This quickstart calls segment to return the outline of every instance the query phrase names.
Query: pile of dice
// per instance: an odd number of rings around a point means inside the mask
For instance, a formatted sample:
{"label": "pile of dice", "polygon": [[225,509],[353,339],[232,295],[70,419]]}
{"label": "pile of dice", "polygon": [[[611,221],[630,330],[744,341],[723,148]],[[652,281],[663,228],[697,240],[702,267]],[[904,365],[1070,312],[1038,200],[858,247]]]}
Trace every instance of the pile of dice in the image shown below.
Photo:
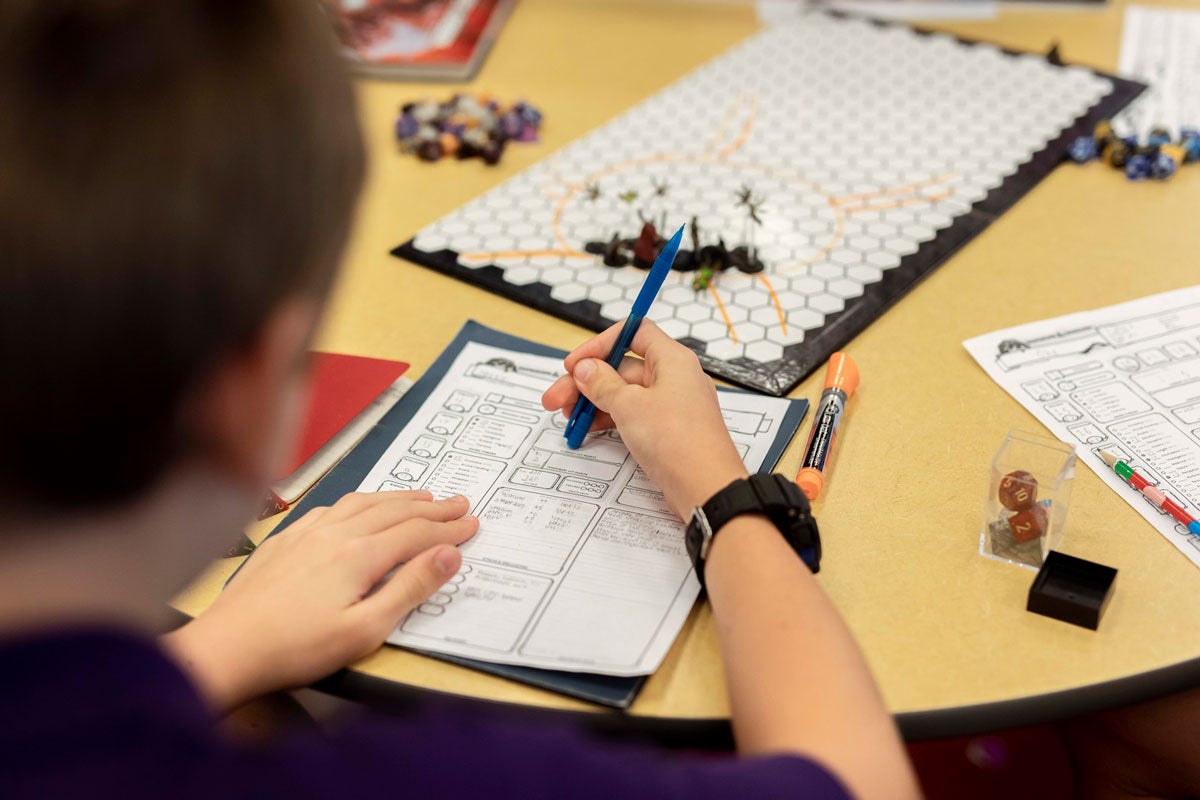
{"label": "pile of dice", "polygon": [[395,135],[402,151],[414,154],[423,161],[435,162],[444,157],[455,157],[459,159],[480,158],[489,165],[497,165],[508,142],[534,142],[538,140],[543,116],[539,110],[522,101],[505,107],[486,95],[456,94],[445,102],[425,100],[404,104],[394,124]]}
{"label": "pile of dice", "polygon": [[1006,519],[1009,530],[1016,542],[1023,543],[1031,541],[1045,535],[1047,527],[1047,506],[1037,502],[1038,486],[1037,479],[1029,471],[1017,470],[1004,476],[999,485],[998,498],[1002,506],[1009,511],[1016,512]]}
{"label": "pile of dice", "polygon": [[1161,180],[1169,179],[1181,164],[1200,161],[1200,129],[1182,128],[1178,140],[1173,141],[1170,133],[1165,127],[1156,127],[1151,130],[1144,143],[1139,143],[1137,136],[1117,137],[1108,121],[1102,121],[1096,125],[1093,135],[1080,137],[1073,141],[1068,151],[1071,159],[1079,164],[1099,159],[1116,168],[1124,169],[1127,179],[1136,181],[1150,178]]}

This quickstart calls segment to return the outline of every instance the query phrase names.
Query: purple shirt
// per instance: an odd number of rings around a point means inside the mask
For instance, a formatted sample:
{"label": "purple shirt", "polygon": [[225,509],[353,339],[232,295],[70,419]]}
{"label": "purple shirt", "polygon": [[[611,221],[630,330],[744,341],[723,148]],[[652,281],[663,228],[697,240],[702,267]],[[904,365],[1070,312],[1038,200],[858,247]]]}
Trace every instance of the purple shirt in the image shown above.
{"label": "purple shirt", "polygon": [[507,725],[442,707],[430,707],[410,719],[381,719],[327,736],[311,732],[288,735],[266,743],[240,743],[224,736],[186,676],[150,641],[115,632],[94,630],[36,635],[0,642],[0,796],[7,799],[59,797],[120,798],[337,798],[483,798],[485,792],[497,798],[631,800],[639,798],[849,798],[837,780],[813,761],[792,756],[739,760],[729,757],[665,756],[657,751],[590,742],[577,731],[554,726]]}

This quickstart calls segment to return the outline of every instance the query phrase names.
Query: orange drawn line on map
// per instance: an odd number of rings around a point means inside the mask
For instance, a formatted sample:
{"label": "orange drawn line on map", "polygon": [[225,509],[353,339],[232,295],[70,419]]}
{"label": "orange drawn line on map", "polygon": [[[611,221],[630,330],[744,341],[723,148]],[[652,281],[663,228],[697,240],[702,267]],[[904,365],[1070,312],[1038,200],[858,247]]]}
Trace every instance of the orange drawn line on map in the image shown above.
{"label": "orange drawn line on map", "polygon": [[[551,194],[549,186],[543,191],[557,202],[552,217],[552,227],[555,243],[559,248],[571,248],[562,232],[561,222],[567,207],[580,191],[612,174],[652,164],[686,161],[712,162],[718,161],[742,148],[749,139],[757,117],[758,103],[753,97],[741,96],[735,102],[709,148],[704,154],[683,154],[661,153],[634,159],[610,165],[593,173],[574,183],[566,183],[555,167],[552,177],[560,181],[566,195]],[[734,140],[718,150],[721,141],[725,139],[728,127],[743,107],[748,107],[747,116]]]}
{"label": "orange drawn line on map", "polygon": [[609,166],[589,175],[579,182],[568,186],[568,193],[560,198],[552,216],[552,225],[555,242],[559,247],[566,248],[570,247],[561,231],[561,221],[566,208],[574,197],[586,186],[597,182],[612,173],[650,164],[684,160],[688,157],[670,154],[657,154]]}
{"label": "orange drawn line on map", "polygon": [[729,335],[734,343],[738,343],[738,339],[733,325],[715,287],[711,283],[708,287],[709,292],[714,299],[728,330]]}
{"label": "orange drawn line on map", "polygon": [[581,251],[565,248],[559,249],[527,250],[498,251],[476,252],[460,254],[459,258],[478,259],[493,259],[547,256],[557,256],[562,257],[595,259],[594,255]]}
{"label": "orange drawn line on map", "polygon": [[758,109],[758,105],[756,101],[751,100],[749,109],[740,131],[733,141],[718,151],[719,156],[728,156],[738,151],[744,146],[750,135],[756,120]]}
{"label": "orange drawn line on map", "polygon": [[778,297],[773,287],[765,275],[760,273],[755,276],[766,288],[776,310],[783,334],[787,336],[787,327],[785,315]]}
{"label": "orange drawn line on map", "polygon": [[952,173],[945,173],[921,181],[861,194],[836,198],[831,201],[837,206],[849,205],[868,200],[913,192],[924,187],[939,184],[954,177]]}
{"label": "orange drawn line on map", "polygon": [[870,205],[847,209],[844,213],[849,214],[886,210],[922,204],[931,204],[950,197],[954,192],[948,190],[940,194],[914,197],[900,200],[880,205]]}
{"label": "orange drawn line on map", "polygon": [[[733,147],[737,140],[722,147],[722,143],[728,138],[730,129],[744,108],[749,106],[749,125],[752,125],[757,112],[758,105],[755,99],[746,95],[740,95],[735,99],[722,119],[719,127],[704,152],[709,155],[725,152],[727,148]],[[745,136],[748,135],[748,124],[744,122],[742,131],[738,138],[743,140],[733,150],[739,149],[744,142]]]}
{"label": "orange drawn line on map", "polygon": [[842,240],[844,236],[844,216],[846,212],[835,206],[831,205],[835,213],[835,229],[831,237],[824,247],[813,256],[803,261],[791,264],[775,270],[781,274],[787,274],[799,268],[813,264],[828,255]]}

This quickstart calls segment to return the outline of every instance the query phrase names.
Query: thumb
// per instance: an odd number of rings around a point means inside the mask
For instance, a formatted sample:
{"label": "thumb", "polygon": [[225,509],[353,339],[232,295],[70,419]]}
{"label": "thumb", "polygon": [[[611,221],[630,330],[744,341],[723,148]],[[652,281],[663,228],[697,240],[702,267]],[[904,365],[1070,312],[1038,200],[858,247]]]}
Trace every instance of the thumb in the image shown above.
{"label": "thumb", "polygon": [[461,563],[461,555],[456,547],[449,545],[440,545],[425,550],[397,569],[389,580],[374,593],[360,603],[364,611],[377,621],[380,627],[390,630],[401,618],[432,595],[451,578],[456,574]]}
{"label": "thumb", "polygon": [[620,391],[628,386],[627,382],[607,363],[598,359],[583,359],[575,367],[572,375],[581,393],[602,411],[611,412],[617,401],[617,396]]}

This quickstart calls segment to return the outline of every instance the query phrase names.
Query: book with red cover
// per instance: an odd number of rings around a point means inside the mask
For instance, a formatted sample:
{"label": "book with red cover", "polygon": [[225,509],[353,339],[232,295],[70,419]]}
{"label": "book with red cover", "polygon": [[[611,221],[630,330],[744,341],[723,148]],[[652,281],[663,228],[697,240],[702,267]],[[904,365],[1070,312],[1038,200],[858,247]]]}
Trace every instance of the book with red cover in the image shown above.
{"label": "book with red cover", "polygon": [[401,362],[326,352],[312,352],[310,356],[307,400],[303,416],[303,429],[301,438],[286,469],[286,475],[293,473],[405,372],[409,365]]}
{"label": "book with red cover", "polygon": [[286,467],[286,475],[276,483],[261,513],[260,519],[284,510],[318,480],[367,433],[374,424],[399,398],[409,383],[401,377],[409,365],[403,362],[324,352],[312,352],[310,358],[301,435]]}
{"label": "book with red cover", "polygon": [[370,77],[414,81],[468,81],[477,74],[516,0],[323,0],[346,57],[357,72]]}

